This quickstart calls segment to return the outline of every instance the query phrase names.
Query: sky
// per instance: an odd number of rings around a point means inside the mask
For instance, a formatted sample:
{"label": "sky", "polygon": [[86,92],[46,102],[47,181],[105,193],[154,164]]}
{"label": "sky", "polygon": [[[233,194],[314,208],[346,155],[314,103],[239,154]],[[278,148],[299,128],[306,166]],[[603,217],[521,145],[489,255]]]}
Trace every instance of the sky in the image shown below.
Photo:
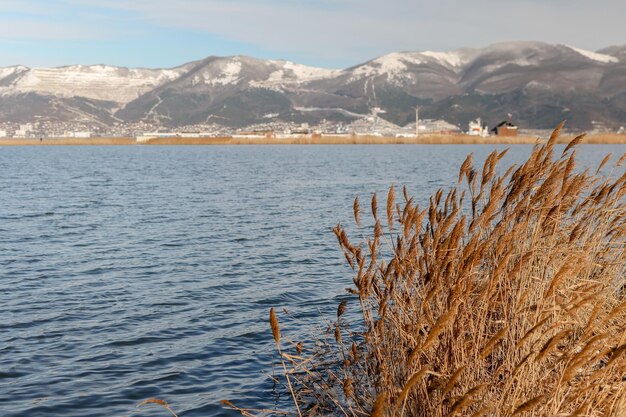
{"label": "sky", "polygon": [[626,43],[626,2],[622,0],[263,0],[0,0],[0,67],[22,64],[30,67],[81,64],[105,64],[122,66],[158,68],[173,67],[209,56],[249,55],[266,59],[285,59],[308,65],[332,68],[345,68],[393,51],[446,51],[466,47],[480,47],[499,42],[522,40],[562,43],[590,50]]}

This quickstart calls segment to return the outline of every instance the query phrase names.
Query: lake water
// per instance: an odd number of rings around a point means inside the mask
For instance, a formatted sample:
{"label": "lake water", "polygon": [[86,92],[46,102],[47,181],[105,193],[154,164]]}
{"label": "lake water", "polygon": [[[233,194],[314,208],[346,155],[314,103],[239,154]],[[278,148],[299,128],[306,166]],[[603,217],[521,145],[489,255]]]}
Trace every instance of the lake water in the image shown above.
{"label": "lake water", "polygon": [[[314,334],[326,318],[331,319],[352,278],[330,229],[339,222],[352,224],[352,201],[359,194],[365,209],[374,190],[380,193],[383,206],[388,185],[405,186],[422,204],[435,189],[455,185],[459,166],[470,151],[478,162],[497,146],[453,145],[445,146],[406,146],[62,147],[0,148],[0,417],[79,416],[165,416],[167,411],[156,408],[134,408],[139,401],[154,396],[168,401],[181,417],[239,415],[220,406],[219,400],[228,399],[245,408],[289,407],[289,400],[268,378],[276,358],[267,315],[270,307],[287,308],[293,317],[280,316],[285,335]],[[624,154],[626,146],[580,146],[581,164],[597,164],[606,153]],[[514,146],[503,162],[520,161],[530,154],[530,146]]]}

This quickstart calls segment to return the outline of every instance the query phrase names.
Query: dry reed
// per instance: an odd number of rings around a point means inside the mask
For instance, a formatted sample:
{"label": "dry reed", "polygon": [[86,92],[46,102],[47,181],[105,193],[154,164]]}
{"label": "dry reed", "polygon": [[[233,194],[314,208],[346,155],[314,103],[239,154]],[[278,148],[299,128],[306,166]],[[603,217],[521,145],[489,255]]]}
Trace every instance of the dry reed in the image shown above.
{"label": "dry reed", "polygon": [[[444,145],[463,144],[533,144],[537,143],[537,137],[527,136],[512,137],[492,136],[485,138],[460,134],[426,134],[419,137],[387,137],[370,135],[350,136],[339,136],[325,135],[321,137],[268,138],[234,138],[230,137],[210,138],[161,138],[149,140],[146,144],[151,145],[272,145],[283,144],[306,145],[337,145],[358,144],[362,145],[373,144],[440,144]],[[626,135],[620,134],[602,134],[600,135],[590,135],[580,139],[581,143],[594,144],[626,144]],[[571,138],[559,137],[558,143],[569,143]]]}
{"label": "dry reed", "polygon": [[[156,138],[143,142],[138,142],[133,138],[91,138],[87,139],[77,138],[46,138],[41,141],[36,138],[23,139],[15,138],[0,138],[0,146],[46,146],[59,145],[63,146],[72,145],[211,145],[345,145],[353,144],[364,145],[399,144],[435,144],[444,145],[467,144],[504,144],[508,145],[537,143],[538,138],[533,136],[522,136],[514,137],[492,136],[485,138],[461,134],[425,134],[418,137],[389,137],[369,135],[348,136],[337,136],[327,135],[320,137],[260,138],[207,137],[195,138]],[[599,134],[576,137],[580,144],[626,144],[626,134]],[[559,136],[556,142],[562,144],[570,143],[574,137]]]}
{"label": "dry reed", "polygon": [[151,404],[155,404],[167,410],[174,417],[178,417],[177,415],[172,409],[166,401],[159,399],[155,398],[151,398],[143,401],[137,405],[137,407],[141,407],[145,405]]}
{"label": "dry reed", "polygon": [[[492,152],[480,170],[473,166],[471,155],[459,169],[459,188],[435,193],[426,207],[420,207],[403,191],[404,202],[397,202],[392,186],[386,203],[386,228],[382,227],[376,196],[372,199],[373,230],[370,237],[352,245],[343,226],[334,228],[341,249],[354,272],[353,287],[347,290],[357,300],[358,312],[353,315],[342,302],[323,349],[316,348],[290,357],[293,368],[285,372],[295,380],[294,397],[303,415],[392,416],[626,416],[626,180],[621,157],[607,177],[575,170],[575,148],[584,138],[576,137],[558,157],[553,146],[560,141],[560,126],[545,144],[536,144],[526,163],[500,171],[496,166],[505,153]],[[358,201],[353,205],[356,223],[365,231]],[[279,324],[272,310],[272,329]]]}
{"label": "dry reed", "polygon": [[0,146],[103,146],[112,145],[116,146],[121,145],[134,145],[138,142],[133,138],[125,137],[99,137],[95,138],[47,138],[43,139],[35,138],[0,138]]}

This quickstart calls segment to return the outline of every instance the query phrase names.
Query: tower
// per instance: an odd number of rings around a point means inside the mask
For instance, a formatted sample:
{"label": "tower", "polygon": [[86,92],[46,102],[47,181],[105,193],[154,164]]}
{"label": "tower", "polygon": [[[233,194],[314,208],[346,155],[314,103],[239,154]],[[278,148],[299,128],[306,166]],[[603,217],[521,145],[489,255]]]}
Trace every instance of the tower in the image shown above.
{"label": "tower", "polygon": [[416,137],[419,137],[419,106],[416,106],[415,110],[416,118],[416,128],[415,126],[416,132]]}

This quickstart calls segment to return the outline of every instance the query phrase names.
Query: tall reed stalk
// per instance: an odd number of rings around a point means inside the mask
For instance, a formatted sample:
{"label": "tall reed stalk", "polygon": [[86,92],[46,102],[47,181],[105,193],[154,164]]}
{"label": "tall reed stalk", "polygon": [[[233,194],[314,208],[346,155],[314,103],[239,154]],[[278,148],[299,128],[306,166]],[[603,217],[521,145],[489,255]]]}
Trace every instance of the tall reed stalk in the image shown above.
{"label": "tall reed stalk", "polygon": [[[391,186],[383,214],[379,214],[377,195],[372,198],[373,229],[368,239],[353,245],[341,224],[333,230],[354,274],[350,290],[356,302],[340,305],[327,348],[289,354],[281,350],[281,361],[287,358],[301,415],[394,416],[626,416],[626,191],[625,154],[609,170],[608,157],[596,171],[575,171],[575,140],[558,156],[554,147],[562,126],[558,127],[546,144],[536,145],[526,163],[501,170],[495,168],[506,152],[491,152],[481,168],[474,167],[471,154],[460,167],[457,189],[436,191],[427,207],[419,207],[405,191],[398,202]],[[358,321],[348,324],[346,309],[358,305]],[[354,205],[355,221],[361,226],[361,208],[357,198]],[[612,172],[602,177],[601,168]]]}

